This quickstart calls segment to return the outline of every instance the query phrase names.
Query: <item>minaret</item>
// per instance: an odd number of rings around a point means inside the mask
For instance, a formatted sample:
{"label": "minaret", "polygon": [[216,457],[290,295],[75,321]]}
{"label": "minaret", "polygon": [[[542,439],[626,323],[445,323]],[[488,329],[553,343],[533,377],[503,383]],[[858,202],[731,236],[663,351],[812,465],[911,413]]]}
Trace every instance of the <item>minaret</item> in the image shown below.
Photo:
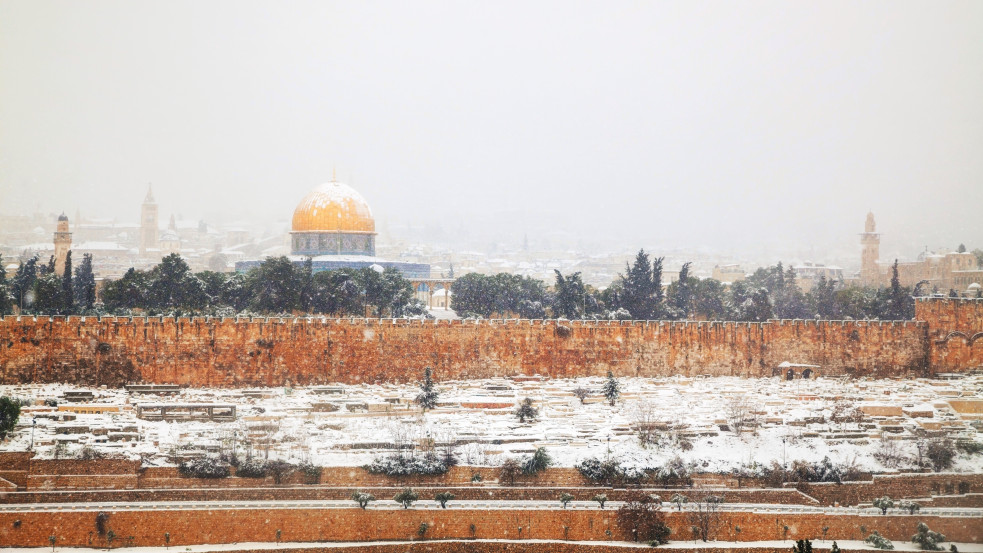
{"label": "minaret", "polygon": [[879,254],[879,235],[876,231],[876,225],[873,213],[869,212],[866,219],[865,228],[865,232],[861,234],[861,243],[863,247],[862,256],[860,278],[862,284],[875,286],[879,284],[880,280],[880,271],[878,266]]}
{"label": "minaret", "polygon": [[72,234],[69,228],[69,220],[63,212],[57,219],[57,225],[53,240],[54,244],[55,266],[56,275],[62,276],[64,272],[66,259],[72,243]]}
{"label": "minaret", "polygon": [[158,248],[158,207],[152,194],[152,188],[148,186],[148,192],[141,207],[141,218],[140,245],[139,249],[140,255],[146,255],[147,249],[154,249]]}

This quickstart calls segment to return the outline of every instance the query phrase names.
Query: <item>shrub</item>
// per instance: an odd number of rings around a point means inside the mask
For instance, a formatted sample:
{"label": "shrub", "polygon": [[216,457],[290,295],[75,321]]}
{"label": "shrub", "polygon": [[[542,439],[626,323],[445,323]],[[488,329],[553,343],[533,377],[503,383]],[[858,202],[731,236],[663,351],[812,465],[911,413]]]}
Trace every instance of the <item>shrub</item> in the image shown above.
{"label": "shrub", "polygon": [[573,496],[567,493],[563,493],[560,497],[559,500],[561,503],[564,509],[566,508],[569,502],[571,502],[574,498]]}
{"label": "shrub", "polygon": [[235,474],[239,477],[246,478],[265,478],[267,475],[267,464],[261,459],[256,459],[250,458],[245,461],[240,463]]}
{"label": "shrub", "polygon": [[319,482],[322,471],[322,467],[315,465],[309,461],[305,461],[298,466],[298,468],[305,476],[305,481],[310,484],[315,484]]}
{"label": "shrub", "polygon": [[522,466],[515,459],[509,458],[503,462],[500,471],[500,482],[506,482],[510,485],[514,484],[516,479],[522,472]]}
{"label": "shrub", "polygon": [[547,452],[545,448],[541,447],[535,451],[533,455],[528,458],[523,462],[522,469],[523,474],[528,475],[534,475],[546,469],[552,465],[552,459]]}
{"label": "shrub", "polygon": [[21,407],[21,403],[15,399],[4,396],[0,398],[0,441],[2,441],[15,426],[19,418]]}
{"label": "shrub", "polygon": [[938,544],[945,541],[945,536],[937,532],[931,531],[925,523],[919,522],[916,528],[917,532],[911,539],[912,542],[919,545],[920,549],[931,551],[940,551],[943,549]]}
{"label": "shrub", "polygon": [[796,544],[793,547],[793,553],[812,553],[813,552],[811,541],[807,539],[803,539],[801,540],[797,540]]}
{"label": "shrub", "polygon": [[425,535],[429,528],[429,524],[425,522],[421,522],[419,526],[417,532],[418,535],[420,539],[424,539]]}
{"label": "shrub", "polygon": [[677,493],[678,494],[674,494],[670,500],[670,502],[677,504],[677,510],[681,511],[681,505],[689,502],[689,498],[685,495]]}
{"label": "shrub", "polygon": [[593,497],[592,500],[598,502],[601,509],[605,508],[604,507],[605,502],[606,503],[608,499],[606,495],[604,494],[598,494]]}
{"label": "shrub", "polygon": [[105,535],[107,531],[107,524],[110,517],[109,513],[105,512],[99,512],[96,516],[95,520],[95,524],[96,530],[98,535]]}
{"label": "shrub", "polygon": [[894,507],[894,503],[892,499],[887,496],[883,496],[885,497],[878,498],[873,501],[873,506],[882,510],[882,515],[886,515],[886,514],[889,509]]}
{"label": "shrub", "polygon": [[610,485],[622,486],[637,485],[641,483],[652,469],[643,469],[635,467],[625,467],[615,460],[611,459],[603,461],[597,458],[585,458],[575,465],[581,475],[590,481]]}
{"label": "shrub", "polygon": [[215,458],[205,457],[199,457],[181,463],[178,468],[180,473],[184,476],[198,478],[227,478],[230,474],[230,469],[228,465]]}
{"label": "shrub", "polygon": [[875,548],[885,550],[893,550],[894,547],[891,541],[881,535],[876,530],[863,541]]}
{"label": "shrub", "polygon": [[376,499],[373,495],[356,490],[352,494],[350,498],[358,504],[360,508],[364,510],[370,502]]}
{"label": "shrub", "polygon": [[961,440],[956,443],[957,448],[967,454],[972,455],[976,454],[983,453],[983,443],[972,441],[974,440]]}
{"label": "shrub", "polygon": [[539,412],[533,405],[532,399],[527,397],[523,399],[515,410],[515,414],[518,418],[520,423],[525,423],[526,420],[533,421],[538,417]]}
{"label": "shrub", "polygon": [[446,508],[447,502],[454,499],[455,495],[449,492],[440,492],[435,495],[434,500],[440,504],[441,508]]}
{"label": "shrub", "polygon": [[945,438],[936,438],[927,441],[924,445],[920,445],[923,454],[935,472],[939,472],[951,468],[956,454],[955,445],[951,439]]}
{"label": "shrub", "polygon": [[88,445],[86,445],[80,449],[76,455],[76,458],[82,460],[91,460],[102,459],[106,457],[105,454]]}
{"label": "shrub", "polygon": [[296,467],[292,464],[288,462],[280,460],[275,460],[266,462],[266,469],[267,473],[273,476],[275,484],[279,485],[291,474],[296,471]]}
{"label": "shrub", "polygon": [[920,510],[921,506],[917,502],[909,501],[902,501],[899,505],[900,509],[907,511],[912,515],[916,512]]}
{"label": "shrub", "polygon": [[602,385],[601,392],[608,401],[611,406],[614,406],[620,395],[620,384],[611,371],[608,370],[606,382]]}
{"label": "shrub", "polygon": [[625,503],[617,510],[616,523],[626,538],[636,542],[647,542],[651,545],[659,545],[667,543],[671,531],[666,524],[664,515],[661,510],[660,503],[653,501],[652,496],[639,492],[634,492],[626,498]]}
{"label": "shrub", "polygon": [[411,504],[419,499],[418,495],[415,491],[410,488],[404,488],[403,490],[396,494],[393,498],[394,501],[403,505],[404,509],[408,508]]}
{"label": "shrub", "polygon": [[445,461],[432,454],[424,456],[393,454],[377,458],[363,468],[373,474],[384,474],[388,476],[398,477],[414,475],[438,475],[446,473],[449,468]]}

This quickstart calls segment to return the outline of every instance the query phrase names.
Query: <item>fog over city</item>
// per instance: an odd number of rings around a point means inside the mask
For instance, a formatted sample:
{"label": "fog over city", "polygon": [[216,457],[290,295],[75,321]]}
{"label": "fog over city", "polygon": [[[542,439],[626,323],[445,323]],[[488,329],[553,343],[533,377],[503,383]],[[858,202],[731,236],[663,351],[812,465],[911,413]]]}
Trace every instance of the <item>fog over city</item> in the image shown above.
{"label": "fog over city", "polygon": [[823,2],[819,3],[591,2],[65,2],[0,0],[0,214],[61,213],[136,223],[150,182],[164,223],[170,215],[216,224],[264,227],[285,235],[292,210],[311,188],[333,177],[354,186],[371,206],[383,238],[424,239],[462,249],[485,247],[493,242],[603,250],[624,249],[750,251],[798,252],[827,263],[859,258],[858,234],[870,209],[884,237],[881,257],[916,256],[926,248],[983,247],[983,2]]}

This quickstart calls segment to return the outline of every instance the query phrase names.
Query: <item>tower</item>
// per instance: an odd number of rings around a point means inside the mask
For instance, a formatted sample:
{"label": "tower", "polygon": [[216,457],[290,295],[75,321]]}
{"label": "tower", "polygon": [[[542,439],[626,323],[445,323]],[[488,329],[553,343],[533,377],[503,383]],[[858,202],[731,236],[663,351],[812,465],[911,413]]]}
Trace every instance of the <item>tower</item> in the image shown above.
{"label": "tower", "polygon": [[66,258],[71,247],[72,238],[72,234],[69,229],[69,220],[63,212],[57,219],[57,224],[53,239],[54,244],[55,266],[56,275],[60,276],[64,273]]}
{"label": "tower", "polygon": [[880,278],[880,273],[878,265],[879,255],[879,235],[876,231],[876,225],[873,213],[869,212],[866,219],[865,228],[865,232],[861,234],[862,254],[860,278],[862,284],[869,285],[875,285],[879,284]]}
{"label": "tower", "polygon": [[152,188],[148,186],[148,192],[141,207],[141,218],[140,241],[139,251],[141,255],[146,255],[147,249],[156,249],[158,246],[158,207],[152,194]]}

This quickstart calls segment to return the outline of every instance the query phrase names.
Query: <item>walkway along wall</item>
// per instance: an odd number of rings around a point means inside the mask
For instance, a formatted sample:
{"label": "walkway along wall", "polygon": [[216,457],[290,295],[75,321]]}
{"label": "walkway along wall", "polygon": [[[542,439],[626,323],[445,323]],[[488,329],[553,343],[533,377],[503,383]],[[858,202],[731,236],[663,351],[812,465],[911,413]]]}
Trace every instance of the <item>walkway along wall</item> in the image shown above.
{"label": "walkway along wall", "polygon": [[[270,542],[277,539],[277,530],[284,542],[399,540],[417,539],[421,522],[429,525],[425,535],[429,539],[463,538],[498,539],[556,539],[608,541],[628,538],[617,523],[615,509],[563,509],[558,505],[551,509],[384,509],[332,508],[180,509],[112,510],[12,511],[0,512],[0,545],[18,547],[48,547],[48,536],[55,535],[58,546],[107,546],[106,535],[111,530],[115,536],[115,546],[177,546],[205,543]],[[908,541],[920,520],[953,541],[979,543],[983,538],[979,516],[892,515],[831,513],[760,512],[723,512],[714,535],[718,540],[747,541],[821,538],[825,526],[827,539],[863,539],[862,528],[869,532],[876,530],[893,541]],[[685,514],[666,509],[666,519],[672,531],[671,540],[692,540],[691,525]],[[99,512],[107,512],[100,535],[96,520]]]}
{"label": "walkway along wall", "polygon": [[768,376],[783,361],[820,365],[822,374],[885,377],[960,371],[983,365],[983,300],[918,299],[915,322],[774,320],[762,323],[637,321],[633,322],[532,320],[444,321],[303,318],[289,319],[10,317],[0,319],[0,383],[59,382],[114,386],[134,382],[171,383],[192,386],[268,386],[417,380],[423,366],[433,366],[437,378],[444,380],[532,374],[566,377],[604,375],[609,370],[620,376],[717,375]]}

